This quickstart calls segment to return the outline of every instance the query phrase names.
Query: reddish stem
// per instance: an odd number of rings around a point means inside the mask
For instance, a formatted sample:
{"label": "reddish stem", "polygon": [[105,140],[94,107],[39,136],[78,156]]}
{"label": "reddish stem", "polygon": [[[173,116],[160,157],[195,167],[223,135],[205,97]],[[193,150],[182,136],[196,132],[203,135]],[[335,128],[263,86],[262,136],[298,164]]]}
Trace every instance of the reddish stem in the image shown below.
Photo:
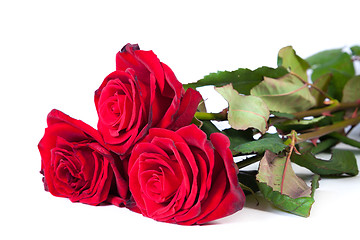
{"label": "reddish stem", "polygon": [[286,162],[285,163],[282,177],[281,186],[281,194],[283,194],[283,188],[284,184],[285,176],[287,169],[289,163],[290,165],[290,158],[293,151],[295,147],[296,141],[296,133],[297,132],[293,131],[291,133],[291,139],[290,150],[286,158]]}

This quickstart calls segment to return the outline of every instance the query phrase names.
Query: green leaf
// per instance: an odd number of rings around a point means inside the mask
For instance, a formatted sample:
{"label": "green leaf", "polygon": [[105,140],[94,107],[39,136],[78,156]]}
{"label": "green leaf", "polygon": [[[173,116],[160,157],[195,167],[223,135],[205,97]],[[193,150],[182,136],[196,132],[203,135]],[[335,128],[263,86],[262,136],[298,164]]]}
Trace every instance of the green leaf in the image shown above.
{"label": "green leaf", "polygon": [[260,132],[265,133],[267,129],[267,123],[270,114],[267,106],[261,98],[253,96],[244,96],[240,95],[237,91],[233,89],[232,84],[222,86],[214,89],[221,94],[229,104],[228,115],[228,119],[229,123],[234,129],[241,130],[245,130],[252,127],[258,129]]}
{"label": "green leaf", "polygon": [[284,113],[276,111],[270,111],[270,113],[277,117],[282,118],[291,119],[295,119],[295,115],[288,113]]}
{"label": "green leaf", "polygon": [[185,89],[190,88],[196,89],[195,88],[209,85],[213,85],[217,87],[221,87],[228,84],[232,83],[235,90],[242,94],[249,95],[251,89],[256,85],[262,81],[264,76],[275,78],[278,78],[288,73],[287,70],[281,67],[275,69],[267,67],[262,67],[253,71],[248,69],[241,68],[234,71],[220,71],[216,73],[211,73],[200,80],[194,83],[185,84],[183,85]]}
{"label": "green leaf", "polygon": [[360,99],[360,76],[356,76],[352,78],[345,84],[343,91],[342,103],[343,102],[354,102]]}
{"label": "green leaf", "polygon": [[282,151],[287,147],[279,136],[278,134],[274,134],[266,133],[258,140],[257,140],[240,144],[233,148],[232,149],[233,154],[237,154],[241,153],[245,154],[256,153],[263,153],[267,150],[269,150],[274,153],[278,153]]}
{"label": "green leaf", "polygon": [[282,112],[287,113],[292,113],[306,110],[314,106],[315,106],[316,102],[315,98],[311,94],[307,84],[303,83],[298,77],[292,74],[288,74],[278,79],[274,79],[265,77],[263,81],[252,89],[251,90],[251,95],[260,97],[268,105],[270,110]]}
{"label": "green leaf", "polygon": [[[252,192],[256,192],[259,191],[259,187],[258,187],[256,179],[256,174],[259,172],[256,170],[252,170],[248,171],[240,170],[237,176],[238,176],[238,181],[242,184],[248,187],[250,191],[244,191],[245,194],[247,194],[252,191]],[[244,188],[243,190],[245,190]]]}
{"label": "green leaf", "polygon": [[332,75],[332,79],[330,80],[327,93],[328,93],[328,95],[340,101],[342,98],[342,93],[343,89],[347,82],[352,76],[343,71],[341,71],[334,69],[318,68],[313,71],[312,78],[317,78],[325,74],[331,73],[330,74]]}
{"label": "green leaf", "polygon": [[342,92],[344,87],[348,80],[354,76],[355,72],[351,56],[346,53],[341,53],[339,56],[333,59],[329,59],[327,62],[317,66],[313,70],[312,79],[316,79],[320,77],[325,74],[332,74],[332,78],[329,84],[328,90],[328,94],[332,97],[341,101],[342,97]]}
{"label": "green leaf", "polygon": [[[329,72],[328,74],[323,75],[314,81],[313,85],[314,85],[319,89],[326,93],[332,76]],[[316,106],[320,106],[324,104],[323,103],[326,97],[317,90],[315,88],[311,88],[310,91],[316,100]]]}
{"label": "green leaf", "polygon": [[351,55],[347,54],[349,53],[344,52],[343,53],[341,49],[335,49],[331,50],[327,50],[316,54],[306,59],[311,63],[312,69],[315,69],[314,70],[318,68],[335,69],[345,72],[350,75],[354,75],[354,67],[352,63]]}
{"label": "green leaf", "polygon": [[303,80],[307,81],[307,72],[306,72],[310,67],[310,66],[307,62],[297,55],[295,51],[292,47],[293,46],[288,46],[279,50],[278,57],[278,66],[282,66],[286,68],[286,69],[290,69],[290,71],[295,73],[300,76]]}
{"label": "green leaf", "polygon": [[232,149],[237,146],[254,140],[253,136],[253,132],[252,129],[242,130],[238,130],[231,128],[221,131],[210,121],[207,120],[202,122],[201,130],[202,130],[207,134],[208,138],[213,133],[219,132],[225,135],[229,138],[230,142],[230,149]]}
{"label": "green leaf", "polygon": [[[306,183],[300,178],[296,176],[289,161],[286,166],[286,157],[280,157],[267,150],[263,158],[260,162],[259,168],[259,172],[256,177],[260,190],[266,199],[271,202],[275,206],[286,211],[305,217],[309,216],[311,207],[314,202],[313,191],[316,186],[315,184],[313,189],[306,185]],[[314,184],[319,179],[315,179]]]}
{"label": "green leaf", "polygon": [[353,46],[349,49],[351,49],[353,55],[360,56],[360,46]]}
{"label": "green leaf", "polygon": [[311,184],[311,197],[314,198],[314,194],[316,189],[320,187],[319,186],[320,175],[315,174],[312,179]]}
{"label": "green leaf", "polygon": [[305,130],[313,128],[312,125],[300,125],[294,124],[288,125],[281,123],[277,124],[274,124],[274,125],[279,132],[280,130],[282,134],[285,135],[290,133],[292,131],[290,130],[295,130],[296,132],[300,132]]}
{"label": "green leaf", "polygon": [[340,111],[338,112],[332,113],[332,116],[325,116],[327,117],[322,116],[309,120],[292,120],[281,123],[275,124],[273,125],[278,129],[276,130],[281,130],[283,134],[287,134],[291,132],[291,130],[294,130],[299,133],[302,131],[313,128],[321,127],[323,126],[330,125],[343,120],[345,112],[344,111]]}
{"label": "green leaf", "polygon": [[327,135],[328,136],[334,138],[340,141],[341,141],[341,142],[354,147],[360,148],[360,141],[358,141],[354,139],[348,137],[344,135],[339,133],[340,132],[332,132]]}
{"label": "green leaf", "polygon": [[315,201],[312,197],[308,197],[292,198],[277,191],[275,191],[265,183],[258,183],[259,188],[265,199],[272,203],[272,204],[278,208],[283,210],[300,216],[307,217],[310,215],[310,212],[312,205]]}
{"label": "green leaf", "polygon": [[312,67],[315,65],[320,65],[326,63],[331,59],[333,59],[337,57],[342,54],[342,49],[329,49],[331,50],[327,50],[319,52],[305,59]]}
{"label": "green leaf", "polygon": [[225,129],[221,132],[224,134],[230,139],[230,148],[231,150],[237,146],[241,145],[243,144],[254,140],[253,137],[253,133],[252,129],[242,130],[238,130],[231,128],[227,129]]}
{"label": "green leaf", "polygon": [[336,139],[332,138],[328,138],[324,139],[321,139],[321,142],[317,144],[318,145],[312,147],[311,152],[313,154],[317,154],[325,151],[336,145],[336,144],[340,142]]}
{"label": "green leaf", "polygon": [[213,133],[220,132],[220,131],[211,121],[207,120],[203,121],[202,120],[201,130],[205,132],[206,133],[208,137]]}
{"label": "green leaf", "polygon": [[313,119],[305,120],[289,120],[283,123],[283,125],[312,125],[318,123],[322,120],[326,118],[325,116],[322,116],[318,117],[314,117]]}
{"label": "green leaf", "polygon": [[346,73],[349,75],[353,76],[354,74],[354,68],[351,56],[347,53],[344,52],[335,58],[329,58],[327,62],[325,62],[314,69],[314,70],[318,68],[333,69],[335,69]]}
{"label": "green leaf", "polygon": [[291,160],[295,163],[310,170],[311,171],[322,176],[329,176],[333,175],[340,176],[344,174],[351,175],[349,176],[354,176],[358,174],[358,169],[356,160],[355,156],[353,152],[347,150],[333,149],[331,159],[329,160],[323,160],[315,157],[312,153],[308,152],[303,153],[300,149],[301,155],[297,155],[295,154],[291,156]]}

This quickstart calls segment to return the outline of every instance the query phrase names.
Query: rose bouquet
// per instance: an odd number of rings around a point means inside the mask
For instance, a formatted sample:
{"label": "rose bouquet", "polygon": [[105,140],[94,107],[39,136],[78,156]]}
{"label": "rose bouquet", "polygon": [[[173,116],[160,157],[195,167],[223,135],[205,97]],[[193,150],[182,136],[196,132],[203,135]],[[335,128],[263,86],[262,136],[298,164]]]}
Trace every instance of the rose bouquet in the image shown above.
{"label": "rose bouquet", "polygon": [[[357,109],[360,105],[360,77],[356,76],[353,62],[359,60],[360,47],[354,45],[348,53],[340,49],[329,50],[314,55],[305,60],[299,57],[291,46],[280,49],[278,57],[278,68],[262,67],[253,71],[246,69],[213,73],[194,83],[181,84],[168,66],[160,61],[153,52],[140,50],[138,45],[127,44],[116,56],[116,70],[107,76],[95,93],[95,104],[98,116],[97,130],[83,122],[54,109],[48,115],[45,133],[38,146],[41,157],[41,170],[45,189],[55,196],[68,198],[72,201],[93,205],[110,204],[130,209],[154,220],[185,225],[201,224],[230,215],[243,208],[245,200],[245,193],[259,193],[278,208],[302,216],[309,216],[320,177],[352,175],[358,175],[356,159],[351,151],[333,149],[330,161],[319,159],[315,154],[329,150],[340,141],[359,148],[360,143],[346,136],[360,120]],[[207,113],[202,97],[196,88],[212,84],[228,103],[228,108],[218,113]],[[295,174],[291,166],[292,162],[309,169],[314,173],[311,188]],[[220,130],[217,126],[216,121],[228,121],[231,128]],[[247,171],[242,168],[259,161],[258,171]],[[270,126],[275,127],[276,133],[269,131]]]}

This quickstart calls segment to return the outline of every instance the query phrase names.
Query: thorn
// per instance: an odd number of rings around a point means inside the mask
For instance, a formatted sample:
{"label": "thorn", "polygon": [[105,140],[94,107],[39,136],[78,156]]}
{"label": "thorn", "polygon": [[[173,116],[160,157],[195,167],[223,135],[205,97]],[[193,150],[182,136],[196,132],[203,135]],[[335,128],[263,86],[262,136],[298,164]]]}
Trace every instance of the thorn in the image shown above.
{"label": "thorn", "polygon": [[325,111],[327,112],[323,112],[322,115],[324,116],[328,116],[333,117],[333,116],[330,111]]}
{"label": "thorn", "polygon": [[224,108],[220,113],[226,116],[228,112],[228,107],[226,108]]}
{"label": "thorn", "polygon": [[310,140],[316,148],[317,145],[317,140],[318,142],[319,138],[313,138],[315,139],[310,139]]}
{"label": "thorn", "polygon": [[356,118],[358,110],[358,106],[357,108],[355,108],[354,112],[352,114],[351,118]]}
{"label": "thorn", "polygon": [[294,151],[297,155],[301,155],[301,154],[294,145]]}

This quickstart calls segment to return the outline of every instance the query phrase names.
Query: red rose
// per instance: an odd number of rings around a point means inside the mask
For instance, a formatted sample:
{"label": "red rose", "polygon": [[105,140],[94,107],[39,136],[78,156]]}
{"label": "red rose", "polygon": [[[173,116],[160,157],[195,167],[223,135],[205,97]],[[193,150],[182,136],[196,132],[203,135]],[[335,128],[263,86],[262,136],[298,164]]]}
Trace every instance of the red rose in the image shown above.
{"label": "red rose", "polygon": [[116,71],[107,76],[99,88],[95,93],[95,105],[99,116],[98,127],[108,148],[120,155],[124,155],[129,153],[133,145],[147,135],[150,128],[165,128],[174,130],[186,125],[190,124],[199,103],[201,99],[201,95],[195,90],[189,89],[185,92],[180,82],[179,82],[170,68],[159,60],[155,54],[151,51],[140,51],[138,45],[127,44],[116,56]]}
{"label": "red rose", "polygon": [[245,200],[245,196],[238,183],[236,170],[232,155],[229,149],[230,141],[225,135],[216,132],[210,136],[211,142],[206,139],[206,134],[194,125],[189,125],[174,132],[166,129],[150,129],[149,135],[141,142],[135,145],[129,160],[129,187],[137,207],[143,215],[159,221],[188,225],[205,223],[234,213],[242,208]]}
{"label": "red rose", "polygon": [[[116,155],[103,147],[104,143],[99,132],[83,122],[72,118],[57,110],[52,110],[49,114],[47,118],[48,127],[45,129],[45,133],[38,146],[41,156],[41,172],[44,176],[44,181],[45,189],[55,196],[68,198],[72,201],[86,203],[92,205],[97,205],[107,200],[107,199],[118,204],[124,203],[128,193],[128,184],[122,176],[120,172],[121,168],[118,164],[122,162]],[[109,194],[113,183],[115,190],[115,194]]]}

